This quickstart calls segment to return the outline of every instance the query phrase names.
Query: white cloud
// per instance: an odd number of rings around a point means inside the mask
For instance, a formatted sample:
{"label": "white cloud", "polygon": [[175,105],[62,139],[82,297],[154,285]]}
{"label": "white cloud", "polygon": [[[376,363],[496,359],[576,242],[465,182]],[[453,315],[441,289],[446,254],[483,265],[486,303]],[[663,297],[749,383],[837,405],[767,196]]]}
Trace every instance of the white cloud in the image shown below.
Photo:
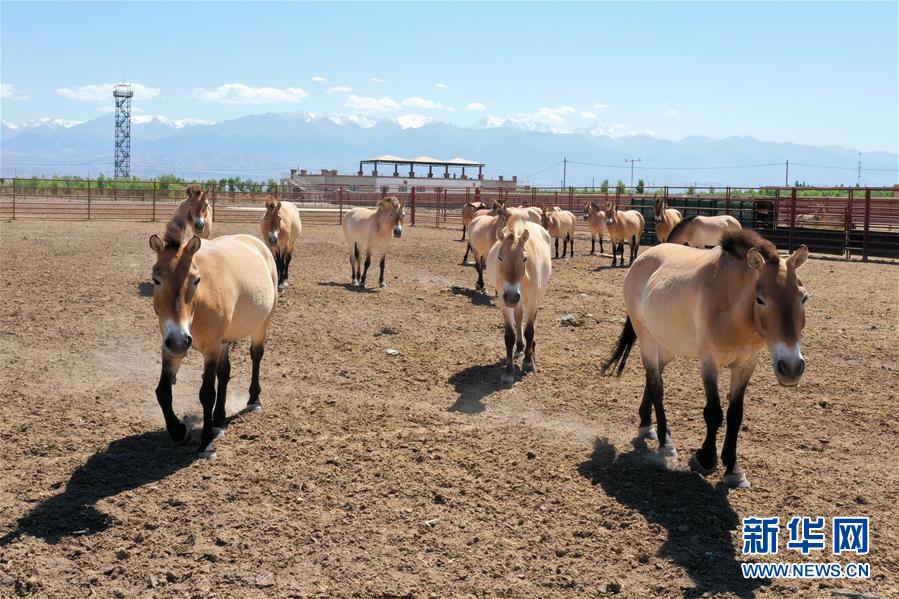
{"label": "white cloud", "polygon": [[327,93],[344,93],[351,92],[352,88],[348,86],[336,85],[338,86],[332,86],[327,89]]}
{"label": "white cloud", "polygon": [[674,115],[678,114],[678,111],[673,109],[669,109],[664,112],[669,115]]}
{"label": "white cloud", "polygon": [[447,108],[443,104],[419,97],[411,97],[405,99],[401,102],[403,106],[420,109],[429,110],[438,110]]}
{"label": "white cloud", "polygon": [[597,102],[592,105],[593,108],[598,109],[603,109],[608,108],[608,105],[604,104],[600,102]]}
{"label": "white cloud", "polygon": [[433,120],[425,115],[415,114],[406,114],[400,116],[395,119],[395,122],[400,125],[403,129],[418,128],[425,126]]}
{"label": "white cloud", "polygon": [[542,107],[533,113],[517,113],[511,120],[529,127],[533,128],[545,126],[555,130],[564,125],[566,117],[577,112],[577,110],[570,106],[565,105],[555,108]]}
{"label": "white cloud", "polygon": [[486,110],[486,106],[482,103],[478,102],[472,102],[466,105],[466,110],[477,111]]}
{"label": "white cloud", "polygon": [[195,95],[200,99],[231,104],[293,103],[299,102],[310,95],[302,89],[293,87],[283,89],[272,87],[252,87],[239,83],[230,83],[221,85],[213,90],[199,90]]}
{"label": "white cloud", "polygon": [[328,80],[324,77],[320,76],[314,76],[313,75],[312,80],[319,83],[325,82]]}
{"label": "white cloud", "polygon": [[447,89],[450,87],[446,84],[441,82],[439,82],[435,84],[435,88],[442,89]]}
{"label": "white cloud", "polygon": [[19,100],[26,100],[30,97],[26,95],[16,95],[15,90],[13,84],[0,84],[0,98],[6,99]]}
{"label": "white cloud", "polygon": [[385,83],[388,82],[384,79],[376,77],[371,77],[371,81],[377,83]]}
{"label": "white cloud", "polygon": [[596,119],[597,117],[593,112],[587,111],[582,111],[584,112],[580,112],[580,116],[584,118],[591,119]]}
{"label": "white cloud", "polygon": [[[88,84],[73,88],[59,88],[55,91],[59,95],[71,99],[86,101],[109,101],[114,90],[116,84],[110,83],[105,83],[101,84]],[[158,88],[153,88],[137,83],[130,83],[134,94],[134,100],[147,100],[152,99],[158,96],[160,92]]]}
{"label": "white cloud", "polygon": [[362,97],[354,95],[350,95],[347,99],[345,106],[361,114],[381,112],[386,112],[399,109],[400,105],[396,101],[389,97],[376,98],[374,97]]}

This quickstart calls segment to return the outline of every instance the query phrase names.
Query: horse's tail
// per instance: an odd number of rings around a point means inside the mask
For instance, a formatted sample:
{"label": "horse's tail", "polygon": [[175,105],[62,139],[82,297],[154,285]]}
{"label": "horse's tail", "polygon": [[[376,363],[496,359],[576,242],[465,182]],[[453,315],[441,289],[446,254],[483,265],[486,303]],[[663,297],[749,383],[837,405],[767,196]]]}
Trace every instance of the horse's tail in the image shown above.
{"label": "horse's tail", "polygon": [[608,376],[614,373],[615,376],[620,376],[626,364],[629,355],[637,338],[630,317],[628,317],[610,356],[603,362],[601,371],[604,376]]}

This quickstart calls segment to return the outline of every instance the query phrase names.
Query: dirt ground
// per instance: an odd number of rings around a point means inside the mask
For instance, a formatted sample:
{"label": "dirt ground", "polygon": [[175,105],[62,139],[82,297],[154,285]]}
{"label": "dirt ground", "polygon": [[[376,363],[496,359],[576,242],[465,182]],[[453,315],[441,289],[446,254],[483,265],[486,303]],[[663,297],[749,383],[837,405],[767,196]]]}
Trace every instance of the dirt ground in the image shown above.
{"label": "dirt ground", "polygon": [[[829,597],[835,588],[899,597],[899,461],[897,457],[897,265],[812,258],[802,270],[811,297],[803,348],[809,367],[798,389],[778,387],[765,354],[749,388],[738,456],[754,487],[730,494],[720,486],[721,470],[706,480],[688,471],[685,463],[704,435],[702,389],[695,360],[678,359],[666,371],[666,407],[680,453],[679,470],[661,471],[632,443],[644,376],[636,357],[620,379],[600,378],[597,367],[619,333],[624,316],[620,288],[625,269],[607,269],[608,259],[584,255],[590,243],[579,239],[576,259],[555,261],[550,288],[536,325],[538,371],[505,389],[499,383],[504,352],[500,313],[491,299],[472,293],[476,272],[459,264],[464,248],[455,231],[410,226],[390,251],[387,288],[364,293],[348,289],[349,265],[338,227],[307,227],[291,270],[291,285],[278,307],[262,366],[263,414],[241,416],[249,381],[248,343],[233,348],[229,412],[235,415],[213,462],[194,460],[196,448],[173,447],[165,432],[154,392],[159,370],[159,335],[149,295],[153,257],[146,238],[163,227],[157,223],[0,223],[0,358],[0,596],[97,597],[261,597],[266,596],[477,597]],[[871,533],[869,581],[744,581],[741,575],[741,517],[870,515]],[[201,359],[193,352],[183,365],[175,391],[176,410],[198,426]],[[848,561],[821,551],[807,558],[787,549],[783,530],[779,561]],[[215,234],[257,230],[253,225],[218,225]],[[561,326],[560,317],[571,312],[583,323],[578,327]]]}

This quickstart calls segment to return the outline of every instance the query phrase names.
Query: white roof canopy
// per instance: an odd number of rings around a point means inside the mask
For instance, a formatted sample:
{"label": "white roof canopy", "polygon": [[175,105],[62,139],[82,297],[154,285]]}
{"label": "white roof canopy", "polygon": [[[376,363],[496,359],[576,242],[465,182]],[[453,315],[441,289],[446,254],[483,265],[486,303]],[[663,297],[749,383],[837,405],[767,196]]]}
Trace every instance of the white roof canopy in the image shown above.
{"label": "white roof canopy", "polygon": [[449,160],[442,160],[427,156],[420,156],[413,158],[404,158],[388,154],[360,161],[362,163],[414,164],[433,165],[447,166],[470,167],[484,167],[484,163],[478,162],[457,157],[452,158]]}

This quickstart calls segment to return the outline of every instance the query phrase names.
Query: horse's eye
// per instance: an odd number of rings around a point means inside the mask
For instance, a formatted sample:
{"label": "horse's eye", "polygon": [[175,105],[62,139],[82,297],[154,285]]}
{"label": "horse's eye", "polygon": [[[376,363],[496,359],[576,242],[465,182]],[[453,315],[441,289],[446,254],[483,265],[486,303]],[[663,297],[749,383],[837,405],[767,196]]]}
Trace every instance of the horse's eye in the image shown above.
{"label": "horse's eye", "polygon": [[527,254],[526,256],[525,254],[523,257],[523,262],[527,262],[528,258]]}
{"label": "horse's eye", "polygon": [[194,287],[198,286],[201,280],[201,276],[197,276],[193,283]]}
{"label": "horse's eye", "polygon": [[761,297],[756,297],[756,303],[763,306],[766,305],[764,301]]}
{"label": "horse's eye", "polygon": [[497,256],[497,260],[501,262],[502,261],[503,261],[502,257],[501,256]]}
{"label": "horse's eye", "polygon": [[152,282],[153,280],[153,284],[157,286],[161,285],[161,281],[159,278],[155,277],[153,277]]}
{"label": "horse's eye", "polygon": [[803,304],[805,304],[809,298],[809,295],[807,294],[802,297],[801,302]]}

